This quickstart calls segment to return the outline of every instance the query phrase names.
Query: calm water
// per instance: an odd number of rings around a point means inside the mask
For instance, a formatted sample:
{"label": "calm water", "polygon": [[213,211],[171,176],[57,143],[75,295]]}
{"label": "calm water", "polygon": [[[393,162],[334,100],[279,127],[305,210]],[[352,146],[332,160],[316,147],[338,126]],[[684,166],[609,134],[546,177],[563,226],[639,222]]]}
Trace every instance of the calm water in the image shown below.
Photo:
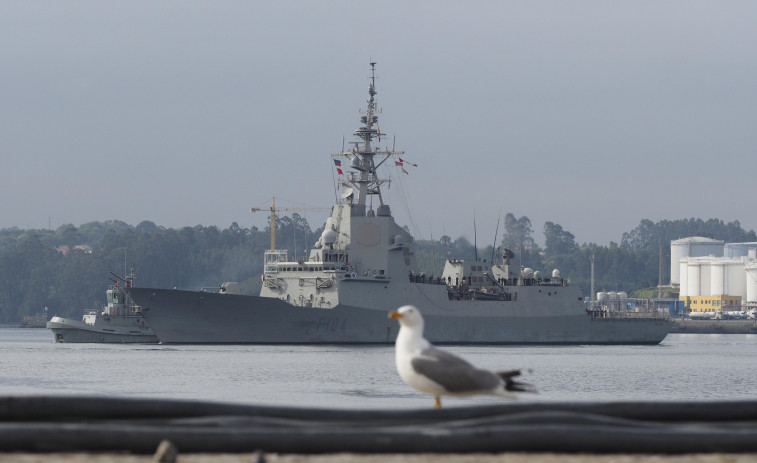
{"label": "calm water", "polygon": [[[429,407],[433,399],[406,387],[395,371],[393,347],[327,346],[183,346],[83,344],[55,344],[51,333],[44,329],[0,328],[0,395],[100,395],[124,397],[195,399],[241,403],[311,407],[370,408]],[[484,347],[448,347],[478,366],[494,369],[531,368],[534,372],[526,377],[541,393],[522,397],[524,401],[704,400],[754,399],[757,385],[757,335],[669,335],[660,346]],[[445,405],[471,405],[500,402],[497,397],[445,398]]]}

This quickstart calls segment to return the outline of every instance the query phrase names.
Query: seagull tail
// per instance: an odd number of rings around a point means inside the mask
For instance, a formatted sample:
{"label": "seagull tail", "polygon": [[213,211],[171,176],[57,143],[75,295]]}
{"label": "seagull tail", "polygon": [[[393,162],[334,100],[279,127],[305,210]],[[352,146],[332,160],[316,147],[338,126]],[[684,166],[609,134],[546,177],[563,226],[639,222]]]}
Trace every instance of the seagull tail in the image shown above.
{"label": "seagull tail", "polygon": [[521,375],[521,370],[510,370],[508,371],[495,372],[496,374],[502,378],[505,382],[505,390],[510,391],[536,393],[536,389],[530,384],[523,382],[517,381],[513,378]]}

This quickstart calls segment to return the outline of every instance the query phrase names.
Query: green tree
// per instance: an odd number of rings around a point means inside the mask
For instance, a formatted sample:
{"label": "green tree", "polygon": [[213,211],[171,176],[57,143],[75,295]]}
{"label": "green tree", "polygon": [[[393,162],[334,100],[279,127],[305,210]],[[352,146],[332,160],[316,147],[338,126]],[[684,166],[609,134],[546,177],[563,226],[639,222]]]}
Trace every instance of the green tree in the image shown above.
{"label": "green tree", "polygon": [[70,224],[66,224],[58,228],[57,232],[60,236],[63,243],[65,245],[72,249],[81,242],[77,229],[74,225]]}
{"label": "green tree", "polygon": [[525,248],[532,249],[536,249],[536,245],[533,236],[533,228],[530,219],[525,216],[517,218],[511,213],[507,213],[504,222],[505,232],[501,241],[502,246],[512,250],[518,249],[521,245]]}
{"label": "green tree", "polygon": [[545,246],[545,255],[555,255],[573,253],[578,247],[573,234],[565,230],[558,224],[549,221],[544,224]]}

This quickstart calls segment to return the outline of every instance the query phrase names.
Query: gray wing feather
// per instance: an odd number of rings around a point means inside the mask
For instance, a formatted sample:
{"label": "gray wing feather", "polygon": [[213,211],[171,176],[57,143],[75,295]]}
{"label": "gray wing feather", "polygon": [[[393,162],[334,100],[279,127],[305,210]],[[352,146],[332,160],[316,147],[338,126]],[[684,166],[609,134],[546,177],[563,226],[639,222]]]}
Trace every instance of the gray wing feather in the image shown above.
{"label": "gray wing feather", "polygon": [[502,379],[492,372],[477,368],[461,358],[435,347],[431,347],[422,351],[421,356],[412,359],[411,363],[414,370],[444,387],[448,392],[459,393],[488,390],[494,389],[502,384]]}

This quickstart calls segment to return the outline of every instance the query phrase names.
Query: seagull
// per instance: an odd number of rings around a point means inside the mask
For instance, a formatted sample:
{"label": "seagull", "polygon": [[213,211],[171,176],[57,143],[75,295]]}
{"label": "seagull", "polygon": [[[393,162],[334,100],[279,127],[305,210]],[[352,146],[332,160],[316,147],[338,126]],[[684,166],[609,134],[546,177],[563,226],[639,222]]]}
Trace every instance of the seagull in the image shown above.
{"label": "seagull", "polygon": [[397,319],[401,325],[395,344],[395,354],[396,366],[399,374],[406,384],[420,391],[434,396],[434,407],[441,407],[441,395],[466,396],[481,394],[494,395],[513,399],[517,397],[510,392],[536,392],[530,384],[518,382],[513,379],[521,374],[520,370],[494,372],[477,368],[463,359],[436,347],[423,337],[424,321],[418,308],[407,305],[389,313],[389,318]]}

